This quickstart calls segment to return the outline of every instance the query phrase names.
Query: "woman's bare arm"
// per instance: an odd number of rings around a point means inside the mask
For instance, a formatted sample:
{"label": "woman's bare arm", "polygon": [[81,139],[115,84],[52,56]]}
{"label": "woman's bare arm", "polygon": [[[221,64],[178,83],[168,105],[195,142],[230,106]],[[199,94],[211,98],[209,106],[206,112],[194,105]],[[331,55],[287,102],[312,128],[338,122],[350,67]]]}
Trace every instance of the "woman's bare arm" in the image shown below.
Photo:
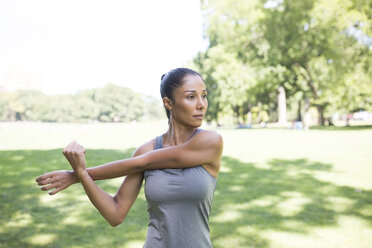
{"label": "woman's bare arm", "polygon": [[126,193],[123,198],[119,202],[117,196],[113,197],[104,191],[99,187],[96,184],[86,171],[83,173],[78,173],[77,175],[80,181],[83,186],[85,191],[91,202],[97,209],[100,213],[112,226],[116,226],[122,223],[128,212],[138,195],[140,187],[140,183],[142,183],[143,173],[132,174],[127,176],[124,180],[123,187]]}
{"label": "woman's bare arm", "polygon": [[223,147],[223,141],[221,136],[215,131],[204,131],[194,136],[192,139],[179,146],[175,146],[153,150],[134,158],[115,161],[94,167],[95,174],[104,175],[109,178],[117,177],[131,174],[153,169],[178,168],[185,168],[194,167],[203,164],[211,164],[216,161],[221,159]]}
{"label": "woman's bare arm", "polygon": [[[78,183],[79,180],[73,170],[59,170],[57,171],[53,171],[45,173],[37,177],[35,180],[41,188],[42,191],[49,191],[49,195],[53,195],[67,188],[73,184]],[[111,175],[105,174],[104,170],[97,169],[98,166],[95,167],[87,168],[87,171],[90,177],[94,180],[99,180],[110,179],[120,177],[119,175],[109,174]],[[138,156],[143,154],[144,152],[138,153],[138,150],[142,150],[145,148],[147,149],[146,152],[151,151],[153,148],[156,139],[152,139],[139,147],[132,156],[133,157]]]}
{"label": "woman's bare arm", "polygon": [[[142,185],[143,179],[143,172],[133,174],[126,176],[123,182],[115,196],[113,197],[107,193],[97,186],[93,180],[89,175],[86,170],[79,170],[75,167],[74,169],[78,178],[83,186],[85,191],[93,205],[95,206],[100,213],[112,226],[116,226],[122,223],[127,215],[134,202],[138,196],[140,190]],[[144,145],[137,149],[133,155],[134,158],[149,151],[152,150],[152,147],[148,145]],[[67,154],[68,159],[70,160]]]}
{"label": "woman's bare arm", "polygon": [[[193,138],[181,145],[154,150],[133,158],[115,161],[87,169],[87,171],[90,177],[95,180],[102,179],[114,178],[153,169],[178,168],[185,168],[197,166],[203,164],[211,164],[221,159],[223,147],[223,141],[221,136],[217,132],[206,130],[197,134]],[[54,179],[48,173],[41,176],[36,179],[39,185],[46,185],[51,182],[55,182],[59,179]],[[47,191],[51,186],[49,185],[44,187]],[[74,175],[76,177],[76,171]]]}

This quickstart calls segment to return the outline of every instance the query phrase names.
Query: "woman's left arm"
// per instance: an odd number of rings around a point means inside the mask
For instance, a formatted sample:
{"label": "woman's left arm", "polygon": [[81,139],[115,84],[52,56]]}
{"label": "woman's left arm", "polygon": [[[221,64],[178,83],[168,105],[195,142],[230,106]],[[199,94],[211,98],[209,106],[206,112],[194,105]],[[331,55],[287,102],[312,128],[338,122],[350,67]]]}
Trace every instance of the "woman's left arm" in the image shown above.
{"label": "woman's left arm", "polygon": [[[206,130],[199,133],[191,139],[183,144],[176,146],[153,150],[137,157],[130,158],[111,162],[98,166],[94,167],[94,170],[100,174],[105,175],[108,177],[118,177],[153,169],[180,168],[185,168],[194,167],[203,164],[210,164],[221,159],[223,147],[223,141],[221,135],[214,131],[208,131]],[[76,173],[75,167],[78,168],[81,161],[67,158]],[[70,146],[73,146],[72,142],[66,149]],[[70,152],[75,152],[70,149]]]}
{"label": "woman's left arm", "polygon": [[145,160],[145,165],[144,163],[145,170],[155,169],[178,168],[185,168],[192,167],[204,164],[212,164],[215,162],[220,160],[222,156],[223,146],[223,140],[221,135],[214,131],[208,131],[206,130],[199,133],[190,140],[181,145],[177,146],[169,147],[152,151],[148,154],[144,154]]}

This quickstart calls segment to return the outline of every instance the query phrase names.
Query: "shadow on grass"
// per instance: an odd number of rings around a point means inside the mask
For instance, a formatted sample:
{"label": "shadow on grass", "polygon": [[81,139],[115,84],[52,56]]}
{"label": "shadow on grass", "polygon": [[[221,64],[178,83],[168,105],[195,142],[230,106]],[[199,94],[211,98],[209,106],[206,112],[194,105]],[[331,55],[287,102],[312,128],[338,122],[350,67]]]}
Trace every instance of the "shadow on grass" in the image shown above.
{"label": "shadow on grass", "polygon": [[[139,197],[133,206],[124,223],[116,228],[111,227],[91,204],[82,187],[77,184],[53,196],[49,196],[46,192],[40,190],[34,179],[39,175],[52,170],[70,169],[67,162],[63,156],[61,148],[54,150],[32,150],[0,151],[0,190],[1,194],[0,203],[0,247],[121,247],[127,243],[144,240],[147,228],[147,222],[146,203],[143,197]],[[88,150],[86,154],[89,154],[87,164],[91,166],[130,157],[135,149],[129,149],[123,152],[114,150]],[[98,181],[99,186],[107,192],[115,193],[121,184],[122,179]]]}
{"label": "shadow on grass", "polygon": [[305,158],[292,160],[282,159],[273,159],[267,162],[267,168],[258,167],[251,163],[246,163],[231,157],[223,157],[223,170],[219,176],[210,222],[212,239],[222,247],[233,242],[235,247],[257,247],[262,248],[271,247],[269,241],[262,236],[267,231],[276,231],[306,234],[312,228],[338,225],[338,216],[343,215],[358,217],[366,221],[372,226],[372,214],[365,211],[372,203],[372,191],[361,191],[351,187],[335,185],[329,182],[320,180],[315,177],[315,172],[327,172],[332,170],[332,165],[309,160]]}
{"label": "shadow on grass", "polygon": [[[305,159],[288,160],[284,159],[273,159],[267,162],[267,168],[259,167],[251,163],[246,163],[234,158],[226,156],[222,159],[223,169],[220,173],[210,218],[211,236],[215,247],[254,247],[263,248],[270,247],[270,241],[262,234],[270,230],[293,233],[306,233],[313,227],[338,226],[338,216],[343,215],[360,217],[372,226],[372,213],[366,213],[365,209],[372,204],[372,191],[360,192],[351,187],[341,186],[317,179],[315,175],[318,172],[332,172],[332,165]],[[50,196],[40,190],[34,181],[37,176],[50,170],[70,169],[59,149],[46,151],[34,150],[0,151],[0,212],[0,243],[5,247],[123,247],[134,243],[143,244],[147,229],[147,220],[146,203],[142,192],[132,208],[124,223],[118,227],[112,228],[91,204],[80,185],[76,185],[54,196]],[[134,149],[124,151],[108,150],[87,150],[88,165],[91,166],[130,157]],[[106,192],[115,193],[121,183],[120,179],[100,181],[98,183]]]}

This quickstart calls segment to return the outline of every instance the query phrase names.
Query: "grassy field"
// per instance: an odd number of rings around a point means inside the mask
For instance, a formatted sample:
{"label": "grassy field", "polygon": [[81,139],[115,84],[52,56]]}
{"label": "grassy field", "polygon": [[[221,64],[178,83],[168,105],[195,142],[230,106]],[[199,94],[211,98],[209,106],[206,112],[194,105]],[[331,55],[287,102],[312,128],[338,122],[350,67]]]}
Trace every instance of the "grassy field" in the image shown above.
{"label": "grassy field", "polygon": [[[372,129],[367,126],[362,128],[320,129],[305,131],[278,129],[217,129],[224,139],[224,154],[210,219],[211,236],[214,248],[247,247],[266,248],[270,247],[281,248],[357,248],[372,247]],[[126,248],[143,247],[148,221],[145,198],[142,191],[124,223],[115,228],[111,227],[91,204],[82,187],[76,184],[53,197],[39,190],[34,180],[38,175],[51,170],[70,169],[60,151],[74,138],[87,148],[88,167],[111,161],[129,157],[138,145],[166,131],[166,121],[150,123],[112,124],[57,124],[35,123],[0,123],[0,247],[119,247]],[[107,192],[114,194],[122,181],[122,178],[97,182]]]}

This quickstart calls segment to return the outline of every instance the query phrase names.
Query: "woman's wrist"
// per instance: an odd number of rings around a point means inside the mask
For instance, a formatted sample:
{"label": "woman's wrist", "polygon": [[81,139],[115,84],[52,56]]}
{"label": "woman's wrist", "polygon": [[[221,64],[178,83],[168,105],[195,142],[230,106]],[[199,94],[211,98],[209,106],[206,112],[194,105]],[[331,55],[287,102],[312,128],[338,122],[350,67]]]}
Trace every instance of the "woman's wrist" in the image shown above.
{"label": "woman's wrist", "polygon": [[68,172],[70,175],[72,179],[72,184],[78,183],[81,181],[79,179],[73,170],[69,170]]}
{"label": "woman's wrist", "polygon": [[89,176],[88,172],[85,168],[83,169],[75,170],[74,173],[74,175],[76,179],[78,182],[82,180],[84,177]]}

